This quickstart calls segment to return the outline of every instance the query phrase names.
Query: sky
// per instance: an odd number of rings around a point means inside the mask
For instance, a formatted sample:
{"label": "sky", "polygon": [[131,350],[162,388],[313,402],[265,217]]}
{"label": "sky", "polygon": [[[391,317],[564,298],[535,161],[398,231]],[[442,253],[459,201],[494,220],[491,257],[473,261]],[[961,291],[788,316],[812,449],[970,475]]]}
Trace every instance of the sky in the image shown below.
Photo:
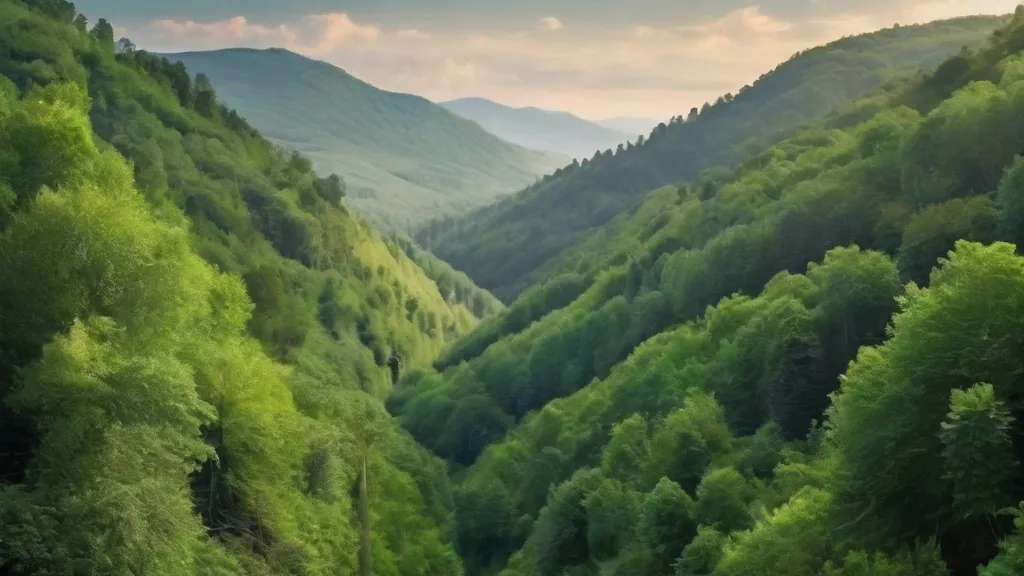
{"label": "sky", "polygon": [[510,106],[531,106],[572,112],[591,121],[622,116],[666,119],[747,84],[800,50],[847,36],[899,24],[912,24],[961,15],[1011,13],[1018,0],[764,0],[757,4],[747,0],[87,0],[75,3],[89,18],[107,17],[120,35],[129,37],[141,48],[162,53],[235,47],[282,47],[333,64],[382,89],[421,95],[435,101],[471,96],[485,97]]}

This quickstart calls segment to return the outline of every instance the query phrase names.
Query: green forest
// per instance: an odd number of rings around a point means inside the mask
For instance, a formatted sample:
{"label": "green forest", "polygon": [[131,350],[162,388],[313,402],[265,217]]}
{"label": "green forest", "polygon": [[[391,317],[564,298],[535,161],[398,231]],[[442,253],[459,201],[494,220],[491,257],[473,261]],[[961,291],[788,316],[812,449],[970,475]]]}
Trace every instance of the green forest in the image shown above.
{"label": "green forest", "polygon": [[468,574],[537,575],[1004,575],[1024,573],[1024,488],[1021,483],[1021,330],[1024,260],[1014,249],[1024,238],[1024,125],[1024,9],[978,49],[957,51],[931,71],[834,110],[819,122],[746,159],[733,171],[713,167],[686,184],[661,187],[565,253],[561,267],[442,354],[433,367],[406,372],[387,405],[420,443],[449,461],[455,486],[454,539]]}
{"label": "green forest", "polygon": [[453,496],[443,462],[416,444],[387,414],[382,402],[401,371],[431,362],[445,343],[459,337],[500,304],[441,269],[429,277],[396,242],[382,238],[344,205],[345,182],[336,176],[317,177],[307,158],[275,148],[219,100],[208,79],[115,39],[109,21],[90,23],[63,0],[0,1],[0,486],[0,574],[346,574],[371,565],[374,575],[461,574],[461,565],[448,536]]}
{"label": "green forest", "polygon": [[[522,191],[469,214],[440,219],[418,229],[415,236],[419,242],[507,302],[549,276],[545,266],[596,228],[640,203],[648,192],[661,186],[692,180],[708,168],[730,171],[748,157],[781,140],[830,111],[914,75],[921,68],[931,70],[946,57],[962,49],[977,48],[1002,21],[995,17],[969,17],[911,26],[901,26],[836,41],[828,45],[804,50],[743,88],[657,125],[648,136],[576,160]],[[863,116],[877,110],[864,101]]]}
{"label": "green forest", "polygon": [[[345,176],[316,174],[309,158],[276,146],[220,99],[209,78],[115,37],[110,21],[90,22],[65,0],[0,0],[0,575],[720,576],[1013,576],[1024,573],[1024,281],[1024,210],[1024,6],[1005,18],[973,18],[891,29],[801,53],[748,89],[800,95],[814,73],[780,73],[854,42],[894,58],[866,78],[858,56],[826,61],[850,82],[843,96],[801,109],[805,114],[738,138],[699,111],[660,130],[666,134],[698,122],[725,161],[696,154],[680,164],[651,137],[633,162],[616,167],[619,153],[590,162],[627,183],[617,205],[544,248],[507,243],[544,257],[526,270],[505,256],[507,307],[484,288],[496,279],[442,259],[404,235],[382,236],[348,206]],[[568,167],[515,200],[524,219],[528,199],[587,167]]]}

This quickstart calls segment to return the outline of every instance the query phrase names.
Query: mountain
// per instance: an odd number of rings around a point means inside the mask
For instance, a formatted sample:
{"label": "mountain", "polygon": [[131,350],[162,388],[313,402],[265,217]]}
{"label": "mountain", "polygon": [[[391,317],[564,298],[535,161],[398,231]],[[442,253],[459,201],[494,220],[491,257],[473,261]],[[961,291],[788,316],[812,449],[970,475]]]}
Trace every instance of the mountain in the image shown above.
{"label": "mountain", "polygon": [[660,121],[652,118],[632,117],[617,117],[595,122],[599,125],[615,131],[626,133],[630,135],[632,139],[641,134],[649,134],[654,127],[658,125]]}
{"label": "mountain", "polygon": [[995,576],[1018,574],[1024,564],[1020,399],[1024,370],[1024,182],[1024,12],[1023,5],[977,50],[962,50],[915,77],[834,110],[728,169],[708,170],[690,182],[655,189],[571,248],[561,267],[444,353],[433,367],[414,370],[401,379],[386,404],[415,438],[456,469],[454,534],[468,574],[623,574],[739,576],[846,576],[876,574]]}
{"label": "mountain", "polygon": [[[423,450],[386,412],[382,401],[401,372],[431,363],[444,344],[469,331],[477,320],[469,309],[491,313],[501,306],[448,268],[438,267],[429,276],[407,255],[412,249],[381,237],[346,205],[344,179],[314,173],[309,158],[281,150],[220,101],[215,89],[181,65],[114,41],[112,25],[101,18],[90,31],[72,4],[60,0],[0,1],[0,279],[0,572],[7,574],[365,574],[462,574],[448,531],[453,503],[444,463]],[[472,128],[473,124],[452,118],[451,126]]]}
{"label": "mountain", "polygon": [[655,128],[641,146],[628,146],[560,169],[535,185],[464,217],[436,221],[417,232],[417,239],[441,257],[507,302],[539,279],[534,272],[566,248],[581,240],[590,229],[602,225],[635,204],[650,190],[696,177],[701,171],[715,166],[734,167],[743,159],[833,109],[876,90],[892,78],[934,65],[966,45],[976,45],[989,36],[997,20],[990,17],[970,17],[914,26],[904,26],[848,38],[802,52],[733,95],[722,95],[714,105],[708,104]]}
{"label": "mountain", "polygon": [[187,68],[114,40],[113,27],[102,18],[90,29],[72,4],[59,0],[0,0],[0,354],[0,574],[35,574],[509,576],[572,574],[582,576],[1010,576],[1024,567],[1024,420],[1024,255],[1024,5],[978,49],[953,54],[932,70],[838,108],[726,168],[650,191],[569,249],[560,267],[477,327],[467,306],[487,312],[501,307],[462,277],[400,237],[384,239],[346,205],[344,180],[315,173],[309,158],[274,146]]}
{"label": "mountain", "polygon": [[581,159],[592,156],[598,150],[604,151],[628,140],[635,140],[636,136],[626,132],[615,131],[587,121],[566,112],[558,112],[532,108],[512,108],[481,98],[466,98],[441,103],[440,105],[460,116],[476,122],[489,132],[505,140],[530,149],[549,151],[573,158]]}
{"label": "mountain", "polygon": [[232,49],[165,55],[172,61],[181,61],[193,72],[206,74],[221,97],[271,140],[300,152],[312,159],[317,170],[344,174],[349,187],[349,203],[378,224],[402,229],[428,218],[464,212],[531,183],[566,160],[561,156],[537,152],[504,142],[472,123],[419,96],[382,91],[327,63],[310,59],[282,49]]}

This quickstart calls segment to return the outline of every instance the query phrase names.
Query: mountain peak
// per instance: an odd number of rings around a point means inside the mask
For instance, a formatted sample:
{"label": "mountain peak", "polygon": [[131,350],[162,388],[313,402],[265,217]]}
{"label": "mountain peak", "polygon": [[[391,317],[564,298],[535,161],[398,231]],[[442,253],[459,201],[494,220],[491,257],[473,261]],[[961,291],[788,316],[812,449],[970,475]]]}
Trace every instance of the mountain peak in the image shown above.
{"label": "mountain peak", "polygon": [[549,110],[533,106],[525,107],[513,107],[479,97],[467,97],[440,103],[443,107],[482,126],[486,130],[505,140],[528,148],[549,151],[577,158],[590,157],[598,150],[605,150],[631,139],[630,134],[602,126],[581,118],[569,112]]}

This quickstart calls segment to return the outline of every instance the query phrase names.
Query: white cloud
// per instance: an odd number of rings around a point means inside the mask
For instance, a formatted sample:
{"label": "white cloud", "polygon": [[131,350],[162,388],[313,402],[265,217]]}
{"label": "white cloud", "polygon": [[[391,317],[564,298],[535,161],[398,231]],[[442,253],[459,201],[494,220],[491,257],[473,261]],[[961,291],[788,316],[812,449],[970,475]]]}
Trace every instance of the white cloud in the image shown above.
{"label": "white cloud", "polygon": [[556,17],[551,16],[547,16],[540,19],[540,23],[542,27],[548,30],[561,30],[565,28],[564,23]]}
{"label": "white cloud", "polygon": [[567,28],[552,15],[517,30],[478,29],[457,31],[425,27],[392,29],[373,23],[358,21],[341,12],[321,14],[281,23],[252,22],[241,16],[221,21],[160,20],[129,28],[127,35],[143,48],[159,51],[210,49],[232,46],[282,47],[328,61],[381,88],[418,94],[437,100],[473,95],[486,97],[512,105],[567,109],[588,117],[651,116],[667,118],[746,85],[798,51],[848,35],[891,25],[978,12],[979,3],[1005,3],[1009,11],[1014,0],[914,0],[899,5],[885,12],[835,11],[802,18],[781,18],[753,5],[695,24],[625,22],[620,26],[597,29]]}

